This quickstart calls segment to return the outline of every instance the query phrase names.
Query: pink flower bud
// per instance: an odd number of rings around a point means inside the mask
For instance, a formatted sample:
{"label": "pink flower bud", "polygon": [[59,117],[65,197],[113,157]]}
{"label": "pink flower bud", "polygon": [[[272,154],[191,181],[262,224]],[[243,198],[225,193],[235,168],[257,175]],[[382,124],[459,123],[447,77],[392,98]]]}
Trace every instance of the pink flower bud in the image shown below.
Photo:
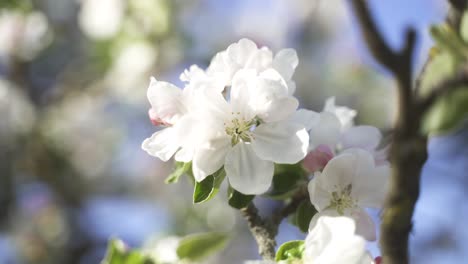
{"label": "pink flower bud", "polygon": [[382,264],[382,258],[380,255],[378,258],[377,256],[374,260],[375,264]]}
{"label": "pink flower bud", "polygon": [[320,145],[317,147],[306,156],[303,162],[303,166],[310,172],[315,172],[323,169],[326,165],[333,157],[333,153],[331,149],[328,145]]}

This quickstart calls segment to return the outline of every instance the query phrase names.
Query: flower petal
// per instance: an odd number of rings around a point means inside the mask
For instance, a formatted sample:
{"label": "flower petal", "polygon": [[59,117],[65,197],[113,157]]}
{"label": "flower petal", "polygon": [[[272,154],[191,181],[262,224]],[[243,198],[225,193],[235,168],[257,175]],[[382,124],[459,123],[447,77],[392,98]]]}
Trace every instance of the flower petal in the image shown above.
{"label": "flower petal", "polygon": [[291,121],[304,125],[307,131],[308,130],[317,125],[320,120],[320,114],[316,112],[310,110],[304,109],[299,109],[293,113],[290,118]]}
{"label": "flower petal", "polygon": [[227,154],[225,163],[225,167],[226,174],[232,187],[243,194],[261,194],[267,191],[271,184],[274,170],[274,165],[272,162],[263,160],[258,157],[253,150],[251,144],[238,143]]}
{"label": "flower petal", "polygon": [[299,61],[298,58],[296,51],[293,49],[281,49],[275,56],[273,62],[273,68],[277,70],[283,77],[286,80],[291,79],[297,66]]}
{"label": "flower petal", "polygon": [[334,149],[338,141],[341,131],[341,125],[338,119],[334,114],[326,112],[321,112],[319,122],[315,126],[311,128],[309,133],[310,135],[310,148],[312,149],[318,146],[323,144],[328,145],[333,149]]}
{"label": "flower petal", "polygon": [[336,106],[335,103],[335,97],[331,97],[326,100],[324,110],[322,111],[335,114],[337,118],[338,118],[343,129],[346,129],[354,125],[354,119],[357,114],[357,111],[353,109],[343,106]]}
{"label": "flower petal", "polygon": [[163,161],[168,161],[174,154],[178,149],[180,145],[177,140],[176,131],[174,127],[169,127],[154,133],[151,137],[144,140],[142,144],[142,149],[146,151],[150,155],[157,157]]}
{"label": "flower petal", "polygon": [[357,208],[349,215],[355,220],[356,226],[356,234],[360,235],[369,241],[375,241],[376,239],[376,226],[374,222],[368,213],[362,208]]}
{"label": "flower petal", "polygon": [[209,143],[196,149],[192,163],[192,168],[194,176],[196,181],[199,182],[206,178],[209,175],[213,174],[222,167],[225,161],[226,156],[230,149],[230,141],[228,137],[220,137],[210,141]]}
{"label": "flower petal", "polygon": [[344,131],[341,137],[341,141],[343,148],[362,148],[371,151],[377,148],[380,143],[382,136],[379,130],[372,126],[355,126],[348,129]]}
{"label": "flower petal", "polygon": [[306,156],[308,147],[308,140],[309,142],[308,134],[303,126],[292,122],[285,121],[283,122],[265,123],[258,126],[253,132],[252,148],[261,159],[268,160],[278,163],[294,164],[300,161]]}
{"label": "flower petal", "polygon": [[154,78],[151,78],[150,86],[147,91],[147,95],[148,99],[152,106],[153,112],[156,118],[162,121],[163,123],[174,124],[187,112],[187,110],[183,101],[182,90],[175,86],[171,84],[166,82],[158,81]]}

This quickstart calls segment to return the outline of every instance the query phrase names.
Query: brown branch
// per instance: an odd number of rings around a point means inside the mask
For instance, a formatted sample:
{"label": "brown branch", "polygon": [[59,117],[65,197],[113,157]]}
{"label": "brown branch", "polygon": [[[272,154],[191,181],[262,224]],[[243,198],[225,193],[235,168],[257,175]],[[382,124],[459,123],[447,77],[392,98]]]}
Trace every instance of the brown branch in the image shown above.
{"label": "brown branch", "polygon": [[259,254],[266,260],[274,260],[275,256],[275,252],[276,240],[275,241],[276,232],[274,232],[271,222],[265,220],[258,214],[258,210],[252,202],[246,207],[241,209],[240,211],[243,216],[248,222],[248,226],[258,245],[259,249]]}
{"label": "brown branch", "polygon": [[433,104],[434,104],[437,99],[450,92],[460,88],[468,88],[468,69],[465,68],[460,71],[450,78],[444,80],[439,83],[430,89],[431,93],[425,97],[420,100],[418,110],[423,114],[428,111]]}
{"label": "brown branch", "polygon": [[388,264],[408,264],[408,239],[412,226],[411,220],[419,193],[420,172],[423,164],[427,158],[426,147],[426,137],[418,135],[421,118],[415,110],[417,106],[412,87],[412,58],[415,41],[415,32],[411,28],[407,29],[404,47],[398,51],[393,50],[387,45],[371,16],[365,0],[350,0],[368,47],[375,59],[392,73],[397,81],[398,97],[398,110],[397,121],[394,131],[393,142],[390,153],[390,160],[392,164],[392,175],[390,183],[390,188],[387,195],[382,217],[380,245],[382,249],[383,263]]}

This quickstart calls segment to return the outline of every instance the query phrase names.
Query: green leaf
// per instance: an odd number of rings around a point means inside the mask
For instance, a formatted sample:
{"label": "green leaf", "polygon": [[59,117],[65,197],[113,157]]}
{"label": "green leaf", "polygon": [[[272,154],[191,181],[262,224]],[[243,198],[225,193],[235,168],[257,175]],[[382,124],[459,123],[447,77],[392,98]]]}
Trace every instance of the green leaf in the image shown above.
{"label": "green leaf", "polygon": [[238,209],[244,208],[254,199],[255,195],[245,195],[235,190],[230,186],[229,185],[228,192],[228,202],[231,207]]}
{"label": "green leaf", "polygon": [[460,27],[460,35],[465,42],[468,43],[468,12],[466,11],[465,11],[462,17]]}
{"label": "green leaf", "polygon": [[427,133],[440,134],[447,133],[456,129],[461,126],[464,121],[468,120],[468,87],[462,87],[464,88],[459,88],[439,99],[437,101],[431,108],[428,113],[424,116],[423,123],[423,131]]}
{"label": "green leaf", "polygon": [[302,240],[292,240],[294,241],[290,241],[286,242],[280,246],[276,254],[275,261],[289,260],[302,259],[302,256],[305,248],[304,241]]}
{"label": "green leaf", "polygon": [[197,234],[190,235],[184,238],[180,241],[176,252],[180,259],[184,259],[192,261],[199,261],[204,258],[218,251],[223,249],[226,245],[229,239],[228,235],[223,233],[216,232],[207,233]]}
{"label": "green leaf", "polygon": [[180,162],[176,162],[174,171],[165,179],[165,183],[167,184],[172,183],[177,183],[180,177],[191,170],[191,162],[186,163]]}
{"label": "green leaf", "polygon": [[317,212],[316,208],[313,206],[309,200],[305,200],[300,203],[300,204],[297,209],[295,215],[295,224],[302,232],[307,233],[308,231],[310,222],[312,218]]}
{"label": "green leaf", "polygon": [[433,38],[436,42],[438,47],[439,47],[444,51],[448,52],[452,55],[458,60],[463,60],[468,58],[468,47],[466,44],[453,28],[449,25],[445,23],[431,27],[430,32]]}
{"label": "green leaf", "polygon": [[226,175],[224,168],[222,168],[213,174],[206,177],[203,181],[195,183],[194,191],[193,196],[193,203],[201,203],[209,200],[215,196],[219,190],[219,188]]}
{"label": "green leaf", "polygon": [[288,198],[295,193],[298,187],[307,180],[307,172],[303,168],[301,162],[296,164],[275,164],[275,172],[272,183],[272,190],[266,194],[269,198],[283,200]]}
{"label": "green leaf", "polygon": [[101,262],[101,264],[153,264],[149,257],[147,257],[138,250],[127,250],[125,244],[120,240],[116,239],[112,239],[109,243],[107,251],[105,258]]}

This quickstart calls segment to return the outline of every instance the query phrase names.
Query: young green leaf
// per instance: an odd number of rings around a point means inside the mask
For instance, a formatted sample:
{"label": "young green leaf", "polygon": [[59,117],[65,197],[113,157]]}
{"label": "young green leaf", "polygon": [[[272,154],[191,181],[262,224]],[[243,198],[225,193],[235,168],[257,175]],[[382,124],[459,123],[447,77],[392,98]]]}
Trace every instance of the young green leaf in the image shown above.
{"label": "young green leaf", "polygon": [[191,261],[199,261],[208,256],[214,253],[223,249],[226,245],[229,239],[228,235],[223,233],[216,232],[207,233],[197,234],[190,235],[184,238],[180,241],[176,252],[179,258]]}
{"label": "young green leaf", "polygon": [[177,183],[180,177],[191,170],[191,162],[186,163],[182,162],[176,162],[174,171],[165,179],[165,182],[166,184],[171,183]]}
{"label": "young green leaf", "polygon": [[465,11],[462,17],[461,23],[460,26],[460,35],[465,42],[466,43],[468,43],[468,12],[466,11]]}
{"label": "young green leaf", "polygon": [[206,177],[203,181],[195,183],[194,191],[193,196],[193,203],[201,203],[209,200],[215,196],[219,190],[219,188],[224,179],[226,175],[224,168],[222,168],[213,174]]}
{"label": "young green leaf", "polygon": [[296,164],[275,164],[275,172],[272,183],[272,190],[266,194],[269,198],[282,200],[290,197],[295,192],[302,182],[306,179],[307,175],[306,171],[303,168],[301,162]]}
{"label": "young green leaf", "polygon": [[105,258],[101,262],[101,264],[153,264],[149,257],[146,256],[137,250],[127,250],[124,244],[121,240],[116,239],[112,239],[109,243],[107,251]]}
{"label": "young green leaf", "polygon": [[300,203],[300,204],[297,209],[295,215],[295,219],[296,217],[295,223],[302,232],[307,233],[308,231],[310,222],[312,218],[317,212],[316,208],[313,206],[309,200],[305,200]]}
{"label": "young green leaf", "polygon": [[245,207],[254,199],[255,195],[245,195],[235,190],[230,186],[229,185],[228,192],[228,202],[231,207],[238,209],[244,208]]}
{"label": "young green leaf", "polygon": [[292,260],[302,259],[302,256],[305,248],[304,241],[302,240],[292,240],[294,241],[290,241],[286,242],[280,246],[276,254],[275,261]]}

